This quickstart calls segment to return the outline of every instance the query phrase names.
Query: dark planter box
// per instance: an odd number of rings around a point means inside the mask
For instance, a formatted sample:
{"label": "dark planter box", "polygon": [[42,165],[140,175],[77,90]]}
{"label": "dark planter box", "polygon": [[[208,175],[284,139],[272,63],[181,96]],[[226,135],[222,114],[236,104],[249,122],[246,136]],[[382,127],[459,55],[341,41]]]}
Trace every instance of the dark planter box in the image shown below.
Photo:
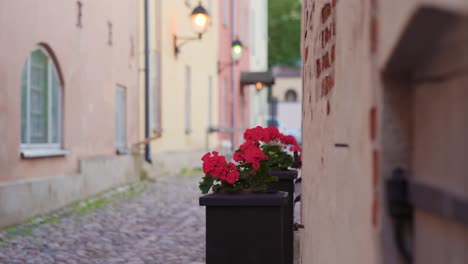
{"label": "dark planter box", "polygon": [[206,206],[206,264],[285,264],[285,259],[283,247],[284,239],[283,221],[285,205],[287,201],[287,193],[283,192],[277,192],[275,193],[253,194],[211,194],[200,197],[199,201],[201,206]]}
{"label": "dark planter box", "polygon": [[294,257],[294,195],[295,179],[297,178],[298,174],[297,170],[272,170],[270,173],[278,178],[278,182],[270,184],[270,190],[288,192],[287,203],[284,212],[284,247],[285,263],[293,263]]}

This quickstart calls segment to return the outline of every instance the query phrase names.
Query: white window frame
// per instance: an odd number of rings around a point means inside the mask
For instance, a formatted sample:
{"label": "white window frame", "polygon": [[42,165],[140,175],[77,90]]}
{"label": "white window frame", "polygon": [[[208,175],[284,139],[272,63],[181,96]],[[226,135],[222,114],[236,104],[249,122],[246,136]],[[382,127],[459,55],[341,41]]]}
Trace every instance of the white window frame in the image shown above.
{"label": "white window frame", "polygon": [[184,121],[185,133],[189,135],[192,131],[192,127],[191,112],[192,112],[191,105],[191,99],[192,101],[191,94],[191,67],[188,65],[186,65],[185,70],[185,114]]}
{"label": "white window frame", "polygon": [[224,101],[221,106],[221,125],[223,128],[227,128],[228,124],[228,116],[227,111],[228,103],[228,83],[227,78],[223,78],[222,88],[222,92],[221,92],[223,100]]}
{"label": "white window frame", "polygon": [[251,16],[249,21],[250,27],[250,31],[248,32],[250,36],[248,45],[249,47],[249,52],[253,55],[251,56],[255,56],[256,52],[256,47],[255,43],[256,39],[257,36],[255,34],[257,30],[256,27],[256,23],[255,10],[251,10]]}
{"label": "white window frame", "polygon": [[213,79],[211,75],[209,75],[208,78],[208,128],[212,128],[213,124],[212,120],[213,102]]}
{"label": "white window frame", "polygon": [[239,33],[239,31],[237,23],[237,16],[239,12],[238,13],[237,7],[237,3],[235,0],[231,0],[231,1],[235,1],[231,4],[232,8],[232,12],[231,10],[232,17],[231,19],[232,23],[231,28],[232,26],[232,32],[234,32],[234,36],[236,36],[239,38],[240,38]]}
{"label": "white window frame", "polygon": [[[115,132],[116,139],[115,142],[116,146],[117,154],[125,154],[129,153],[128,144],[128,133],[127,129],[128,123],[127,119],[128,115],[127,110],[127,88],[123,85],[117,84],[116,86],[115,101],[116,99],[115,110],[116,115]],[[119,96],[119,91],[122,91],[123,101],[122,100],[123,105],[120,105],[123,109],[119,109]],[[123,133],[123,142],[119,142],[119,133],[120,129],[122,129],[121,133]],[[123,127],[121,128],[117,125],[119,124],[119,118],[123,119],[122,120]],[[119,112],[124,115],[121,117],[119,116]]]}
{"label": "white window frame", "polygon": [[[52,100],[52,74],[54,70],[58,79],[59,77],[58,70],[51,56],[47,50],[40,46],[36,46],[29,54],[26,63],[27,70],[26,75],[27,75],[26,82],[26,101],[27,99],[26,108],[26,143],[23,142],[22,135],[21,138],[21,142],[20,147],[22,158],[31,158],[53,156],[60,156],[65,155],[69,152],[62,150],[62,111],[63,113],[62,104],[62,91],[63,87],[59,78],[58,83],[58,103],[57,107],[58,111],[57,124],[57,139],[58,143],[50,143],[52,140],[52,108],[50,103]],[[47,85],[48,100],[47,113],[48,126],[47,131],[47,139],[49,143],[30,143],[31,137],[31,110],[30,112],[31,104],[31,54],[37,51],[42,52],[47,58],[47,76],[48,80]]]}
{"label": "white window frame", "polygon": [[222,21],[224,26],[227,27],[229,23],[229,9],[228,4],[229,6],[229,0],[223,0],[222,4],[223,6],[223,15],[222,13],[223,18]]}
{"label": "white window frame", "polygon": [[212,5],[213,7],[212,2],[212,0],[207,0],[207,9],[208,13],[210,16],[210,20],[209,22],[211,26],[213,23],[213,12],[214,14],[213,10]]}
{"label": "white window frame", "polygon": [[160,76],[160,56],[158,51],[154,50],[151,55],[150,74],[151,78],[150,80],[151,88],[153,95],[153,113],[152,124],[153,132],[157,133],[161,133],[162,129],[161,118],[161,101],[160,94],[161,96],[160,86],[161,82],[160,81],[161,77]]}

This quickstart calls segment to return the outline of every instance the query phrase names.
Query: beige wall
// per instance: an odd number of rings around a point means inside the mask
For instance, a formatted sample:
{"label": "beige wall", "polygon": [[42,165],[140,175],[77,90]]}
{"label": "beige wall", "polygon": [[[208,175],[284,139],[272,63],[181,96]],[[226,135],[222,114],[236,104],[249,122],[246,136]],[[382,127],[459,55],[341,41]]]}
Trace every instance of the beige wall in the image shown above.
{"label": "beige wall", "polygon": [[[79,159],[92,156],[115,155],[115,98],[116,84],[124,85],[127,89],[127,139],[129,143],[137,141],[138,129],[138,121],[134,113],[138,106],[137,67],[136,49],[137,43],[137,9],[132,0],[116,1],[107,0],[101,1],[83,1],[82,28],[77,28],[77,3],[73,1],[47,0],[42,1],[18,0],[18,1],[0,1],[0,40],[2,44],[0,72],[1,91],[0,102],[0,135],[4,142],[0,146],[0,181],[8,181],[36,177],[67,174],[77,172]],[[40,43],[45,43],[53,52],[58,62],[63,79],[63,147],[71,153],[65,157],[32,159],[20,159],[21,72],[30,51]],[[108,46],[108,20],[113,24],[112,37],[112,46]]]}
{"label": "beige wall", "polygon": [[302,99],[302,81],[301,77],[285,77],[277,76],[279,77],[275,77],[275,83],[272,88],[272,96],[276,97],[280,102],[285,100],[285,95],[288,90],[293,90],[296,92],[297,96],[297,100],[299,103]]}
{"label": "beige wall", "polygon": [[[217,125],[218,116],[217,59],[218,41],[217,37],[218,31],[217,27],[218,13],[218,1],[210,1],[212,5],[210,9],[207,1],[201,1],[205,8],[209,9],[213,21],[201,40],[192,41],[182,46],[176,59],[174,54],[173,39],[174,34],[184,37],[196,37],[191,27],[190,14],[197,3],[193,0],[191,7],[186,6],[184,1],[158,1],[156,10],[151,16],[160,16],[159,20],[155,22],[156,31],[151,34],[157,40],[151,43],[153,48],[159,51],[161,60],[160,77],[161,107],[161,137],[151,143],[152,153],[162,153],[170,151],[180,151],[197,150],[205,148],[207,139],[205,134],[209,124],[209,77],[212,77],[212,101],[211,112],[213,125]],[[185,134],[185,71],[187,65],[191,69],[191,106],[190,110],[191,132]],[[141,130],[144,126],[144,111],[140,110]],[[216,138],[213,134],[209,139],[211,147],[216,145]],[[144,91],[142,85],[139,90]],[[139,49],[144,50],[141,44]],[[145,98],[141,97],[141,102]]]}

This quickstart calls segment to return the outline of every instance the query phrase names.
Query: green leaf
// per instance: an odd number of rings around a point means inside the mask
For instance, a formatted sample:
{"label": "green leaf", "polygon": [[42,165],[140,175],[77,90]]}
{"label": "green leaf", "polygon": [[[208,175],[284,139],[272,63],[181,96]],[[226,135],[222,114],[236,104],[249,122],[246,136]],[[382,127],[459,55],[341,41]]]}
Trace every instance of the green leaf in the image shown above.
{"label": "green leaf", "polygon": [[211,188],[213,185],[214,179],[208,174],[207,174],[202,178],[202,182],[200,182],[199,187],[199,188],[202,192],[204,194],[208,193]]}
{"label": "green leaf", "polygon": [[266,182],[276,182],[278,181],[278,177],[270,175],[266,177]]}

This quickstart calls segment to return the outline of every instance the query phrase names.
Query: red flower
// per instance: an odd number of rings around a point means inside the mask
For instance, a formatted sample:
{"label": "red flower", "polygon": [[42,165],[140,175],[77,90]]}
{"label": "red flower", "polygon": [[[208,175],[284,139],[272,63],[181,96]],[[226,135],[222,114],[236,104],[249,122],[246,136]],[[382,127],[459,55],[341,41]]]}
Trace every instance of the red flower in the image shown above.
{"label": "red flower", "polygon": [[281,142],[286,145],[297,145],[297,141],[296,140],[293,136],[289,135],[285,136],[286,135],[281,135],[280,138],[280,142]]}
{"label": "red flower", "polygon": [[244,133],[244,139],[248,141],[261,141],[266,142],[270,141],[269,137],[264,128],[260,126],[257,126],[257,127],[249,129],[247,129]]}
{"label": "red flower", "polygon": [[234,163],[230,162],[229,162],[226,167],[226,169],[220,177],[220,180],[224,181],[230,184],[234,184],[237,179],[239,179],[240,175],[240,174],[237,169],[237,168]]}
{"label": "red flower", "polygon": [[290,151],[296,151],[301,152],[302,150],[302,148],[298,145],[293,145],[290,147]]}
{"label": "red flower", "polygon": [[227,163],[225,157],[220,155],[215,151],[211,152],[213,153],[208,152],[202,157],[203,165],[203,172],[209,175],[214,178],[219,178],[219,180],[224,181],[230,184],[234,184],[236,180],[240,177],[240,175],[235,164],[231,162]]}
{"label": "red flower", "polygon": [[234,154],[234,160],[238,162],[243,162],[252,164],[252,167],[257,171],[260,167],[260,162],[263,160],[267,160],[268,156],[264,154],[256,142],[252,141],[247,141],[241,145],[239,149]]}
{"label": "red flower", "polygon": [[277,128],[273,126],[270,126],[266,128],[265,131],[268,136],[269,140],[268,141],[280,139],[282,135]]}

